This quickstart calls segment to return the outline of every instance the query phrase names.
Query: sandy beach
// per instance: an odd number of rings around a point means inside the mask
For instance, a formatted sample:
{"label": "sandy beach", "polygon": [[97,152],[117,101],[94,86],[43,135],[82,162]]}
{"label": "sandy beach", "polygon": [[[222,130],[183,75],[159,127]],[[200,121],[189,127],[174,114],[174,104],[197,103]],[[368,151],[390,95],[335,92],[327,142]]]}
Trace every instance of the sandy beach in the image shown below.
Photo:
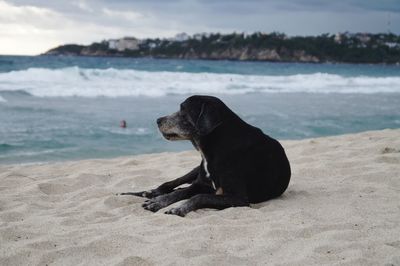
{"label": "sandy beach", "polygon": [[120,192],[148,189],[186,173],[199,163],[200,157],[195,151],[153,154],[102,160],[95,160],[29,165],[0,165],[0,265],[400,265],[400,129],[376,131],[330,137],[282,142],[292,166],[292,178],[288,190],[280,198],[249,207],[231,208],[221,211],[206,209],[190,213],[185,218],[164,214],[165,208],[156,214],[142,209],[143,198],[128,196],[115,196]]}

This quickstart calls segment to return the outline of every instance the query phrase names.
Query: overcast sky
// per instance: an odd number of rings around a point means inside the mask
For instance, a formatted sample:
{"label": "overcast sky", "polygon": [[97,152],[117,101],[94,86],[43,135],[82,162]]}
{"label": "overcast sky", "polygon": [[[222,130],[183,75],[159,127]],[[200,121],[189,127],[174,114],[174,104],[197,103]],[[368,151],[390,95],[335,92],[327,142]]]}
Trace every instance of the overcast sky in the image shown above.
{"label": "overcast sky", "polygon": [[250,32],[259,31],[268,32],[277,31],[292,35],[315,35],[323,33],[332,33],[348,31],[353,32],[392,32],[400,35],[400,0],[111,0],[0,0],[0,54],[38,54],[58,45],[68,43],[88,44],[95,41],[126,36],[134,36],[139,38],[152,37],[173,37],[176,33],[185,32],[191,34],[199,32]]}

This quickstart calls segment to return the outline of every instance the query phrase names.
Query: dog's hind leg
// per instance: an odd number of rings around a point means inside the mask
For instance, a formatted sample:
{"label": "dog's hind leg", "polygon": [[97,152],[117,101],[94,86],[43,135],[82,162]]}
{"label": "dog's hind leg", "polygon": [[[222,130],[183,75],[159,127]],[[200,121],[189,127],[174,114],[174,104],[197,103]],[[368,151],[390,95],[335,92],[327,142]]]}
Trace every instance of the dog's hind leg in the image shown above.
{"label": "dog's hind leg", "polygon": [[158,187],[157,188],[146,191],[134,192],[128,192],[117,194],[120,195],[130,195],[144,197],[148,198],[152,198],[165,194],[172,192],[175,188],[183,184],[190,183],[191,183],[196,179],[198,175],[200,170],[200,166],[198,166],[191,171],[185,175],[176,179],[173,180],[162,184]]}
{"label": "dog's hind leg", "polygon": [[248,200],[242,198],[229,195],[200,194],[199,194],[192,197],[185,203],[175,208],[173,208],[165,212],[167,214],[173,214],[178,215],[183,217],[188,213],[195,210],[202,208],[206,208],[223,209],[231,207],[249,206]]}

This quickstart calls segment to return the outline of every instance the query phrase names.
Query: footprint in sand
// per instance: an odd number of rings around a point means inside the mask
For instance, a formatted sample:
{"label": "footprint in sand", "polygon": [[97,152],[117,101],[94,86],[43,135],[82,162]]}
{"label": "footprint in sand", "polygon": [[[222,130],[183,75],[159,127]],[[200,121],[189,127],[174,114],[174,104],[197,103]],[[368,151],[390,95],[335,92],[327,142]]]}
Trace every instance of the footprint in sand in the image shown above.
{"label": "footprint in sand", "polygon": [[28,244],[27,247],[34,249],[43,250],[49,250],[57,248],[57,244],[55,242],[49,241],[38,241],[40,242],[36,242]]}
{"label": "footprint in sand", "polygon": [[400,249],[400,241],[393,241],[395,242],[385,243],[386,245]]}
{"label": "footprint in sand", "polygon": [[[156,184],[161,182],[160,177],[161,173],[162,172],[158,170],[146,169],[142,169],[140,170],[129,171],[125,173],[124,172],[124,176],[117,184],[118,188],[121,184],[125,184],[125,182],[129,181],[129,184],[139,184],[144,187],[144,186],[148,186]],[[129,189],[128,185],[125,189]]]}
{"label": "footprint in sand", "polygon": [[65,184],[49,183],[43,183],[38,185],[39,190],[45,194],[49,195],[58,194],[63,194],[72,192],[74,189],[70,186]]}
{"label": "footprint in sand", "polygon": [[104,205],[111,208],[118,208],[122,207],[129,206],[136,203],[143,203],[144,199],[140,197],[132,196],[121,196],[113,195],[104,200]]}
{"label": "footprint in sand", "polygon": [[84,217],[85,222],[90,223],[100,223],[104,224],[105,223],[114,222],[118,220],[119,218],[120,217],[116,217],[115,214],[113,214],[101,211],[96,211],[94,212],[89,214]]}
{"label": "footprint in sand", "polygon": [[381,150],[381,154],[394,153],[400,153],[400,149],[398,149],[390,147],[386,147]]}
{"label": "footprint in sand", "polygon": [[131,256],[126,258],[121,262],[116,265],[119,266],[140,266],[147,266],[154,265],[154,264],[147,260],[141,257],[135,256]]}
{"label": "footprint in sand", "polygon": [[89,174],[83,173],[85,174],[81,174],[74,178],[66,178],[60,181],[59,183],[49,182],[42,183],[38,185],[39,190],[45,194],[49,195],[60,194],[64,194],[77,191],[92,186],[97,186],[108,182],[112,178],[108,175],[99,175]]}
{"label": "footprint in sand", "polygon": [[381,156],[383,157],[379,157],[376,161],[380,163],[396,164],[400,164],[400,157],[396,156],[397,157],[393,156]]}
{"label": "footprint in sand", "polygon": [[0,214],[0,220],[6,222],[19,222],[24,220],[25,215],[19,212],[12,211],[10,212],[4,212]]}
{"label": "footprint in sand", "polygon": [[134,159],[126,159],[128,160],[123,160],[122,162],[117,165],[121,166],[135,166],[140,165],[140,162]]}
{"label": "footprint in sand", "polygon": [[379,152],[382,154],[387,156],[380,156],[376,161],[380,163],[399,164],[400,164],[400,158],[398,155],[399,152],[400,154],[400,149],[391,147],[385,147]]}

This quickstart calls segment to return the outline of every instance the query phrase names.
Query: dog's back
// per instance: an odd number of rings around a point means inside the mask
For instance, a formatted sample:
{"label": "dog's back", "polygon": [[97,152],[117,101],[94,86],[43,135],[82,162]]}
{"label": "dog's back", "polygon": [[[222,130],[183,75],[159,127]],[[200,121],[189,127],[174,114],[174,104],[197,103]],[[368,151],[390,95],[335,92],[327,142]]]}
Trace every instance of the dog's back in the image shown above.
{"label": "dog's back", "polygon": [[206,150],[216,150],[208,153],[218,154],[218,156],[210,157],[208,163],[211,172],[216,178],[215,182],[229,180],[230,186],[237,191],[246,191],[246,196],[251,204],[264,201],[280,196],[287,188],[290,180],[291,172],[289,162],[282,146],[278,141],[266,135],[258,128],[248,124],[235,115],[229,122],[222,125],[208,138],[209,140],[202,148]]}
{"label": "dog's back", "polygon": [[[250,173],[248,173],[247,191],[250,203],[256,203],[268,200],[280,196],[288,187],[291,175],[290,165],[284,150],[280,143],[276,140],[260,132],[259,140],[254,143],[255,146],[252,152],[249,153],[246,159],[249,165]],[[250,168],[252,164],[254,168]]]}

